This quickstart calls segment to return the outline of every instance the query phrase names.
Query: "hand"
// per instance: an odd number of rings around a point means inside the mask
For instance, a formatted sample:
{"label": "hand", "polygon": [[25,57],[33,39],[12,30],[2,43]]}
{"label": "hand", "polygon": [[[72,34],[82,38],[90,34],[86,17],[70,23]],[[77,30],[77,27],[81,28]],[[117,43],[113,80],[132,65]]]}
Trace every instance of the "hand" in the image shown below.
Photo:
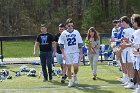
{"label": "hand", "polygon": [[53,52],[52,57],[53,57],[57,56],[55,54],[57,53]]}
{"label": "hand", "polygon": [[122,38],[121,40],[127,41],[128,43],[129,39],[127,38]]}
{"label": "hand", "polygon": [[37,56],[35,50],[33,53],[34,56]]}
{"label": "hand", "polygon": [[91,48],[91,52],[92,54],[96,54],[95,50],[93,49],[95,48]]}
{"label": "hand", "polygon": [[84,54],[80,53],[80,62],[83,58],[83,55]]}
{"label": "hand", "polygon": [[62,55],[63,60],[67,59],[66,58],[65,54],[62,54]]}
{"label": "hand", "polygon": [[127,47],[127,43],[125,42],[124,42],[120,44],[120,46],[123,50],[124,49]]}
{"label": "hand", "polygon": [[138,51],[134,50],[133,49],[133,54],[138,55],[140,53]]}
{"label": "hand", "polygon": [[115,39],[114,38],[109,41],[114,42],[115,42]]}

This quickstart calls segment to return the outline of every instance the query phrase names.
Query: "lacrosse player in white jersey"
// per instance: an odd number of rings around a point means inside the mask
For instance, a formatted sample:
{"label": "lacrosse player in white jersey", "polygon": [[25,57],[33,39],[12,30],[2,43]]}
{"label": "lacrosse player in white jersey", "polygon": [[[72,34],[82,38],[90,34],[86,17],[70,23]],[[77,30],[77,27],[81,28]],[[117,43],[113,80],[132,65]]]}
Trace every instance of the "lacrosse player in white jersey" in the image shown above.
{"label": "lacrosse player in white jersey", "polygon": [[74,74],[73,75],[75,85],[79,84],[78,83],[77,75],[78,71],[79,62],[82,58],[83,57],[82,50],[82,46],[83,42],[81,36],[79,32],[73,28],[74,26],[73,22],[71,18],[67,19],[66,23],[66,27],[67,29],[62,32],[59,38],[58,43],[60,47],[62,52],[62,56],[66,63],[68,71],[67,73],[69,81],[68,87],[72,87],[73,85],[72,77],[71,66],[73,65]]}
{"label": "lacrosse player in white jersey", "polygon": [[125,68],[125,71],[124,72],[126,75],[127,76],[124,81],[124,84],[123,84],[125,88],[129,88],[134,86],[134,84],[132,80],[133,80],[134,76],[133,62],[132,59],[131,54],[132,56],[132,48],[130,47],[131,43],[132,34],[134,33],[134,29],[133,29],[129,26],[130,22],[129,18],[127,16],[123,16],[122,18],[121,16],[121,23],[123,27],[124,25],[125,29],[123,31],[123,36],[121,45],[120,45],[123,50],[122,51],[122,60],[124,64]]}
{"label": "lacrosse player in white jersey", "polygon": [[136,15],[133,20],[133,26],[137,29],[134,33],[133,36],[133,48],[134,46],[133,52],[135,59],[134,64],[133,62],[134,70],[135,68],[137,75],[136,73],[137,79],[138,87],[135,89],[133,93],[140,93],[140,15]]}

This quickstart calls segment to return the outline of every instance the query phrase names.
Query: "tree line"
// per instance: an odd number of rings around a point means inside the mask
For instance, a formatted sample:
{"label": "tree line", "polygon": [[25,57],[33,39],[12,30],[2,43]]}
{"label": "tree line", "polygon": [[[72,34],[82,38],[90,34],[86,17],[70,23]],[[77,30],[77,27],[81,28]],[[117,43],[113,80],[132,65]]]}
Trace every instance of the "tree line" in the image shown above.
{"label": "tree line", "polygon": [[24,35],[36,35],[40,30],[40,24],[42,23],[46,23],[48,27],[48,31],[53,34],[57,32],[59,23],[65,23],[66,18],[71,18],[74,20],[75,28],[79,30],[81,34],[82,33],[86,33],[89,27],[92,26],[96,27],[97,30],[101,33],[110,33],[112,28],[112,24],[111,23],[113,19],[117,19],[124,15],[126,15],[130,17],[133,13],[140,13],[140,1],[138,0],[0,0],[0,36],[5,35],[9,36]]}

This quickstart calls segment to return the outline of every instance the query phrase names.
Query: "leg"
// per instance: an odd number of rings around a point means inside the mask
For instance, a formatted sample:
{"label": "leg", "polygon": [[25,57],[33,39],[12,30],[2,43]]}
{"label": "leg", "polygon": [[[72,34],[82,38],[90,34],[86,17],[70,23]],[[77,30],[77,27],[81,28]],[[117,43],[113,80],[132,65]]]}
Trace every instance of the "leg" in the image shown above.
{"label": "leg", "polygon": [[49,80],[52,80],[52,54],[53,53],[49,52],[47,54],[47,63],[49,76]]}
{"label": "leg", "polygon": [[85,66],[85,54],[83,54],[83,63]]}
{"label": "leg", "polygon": [[71,64],[67,64],[67,65],[68,70],[67,68],[68,72],[67,70],[68,79],[72,79],[71,72]]}
{"label": "leg", "polygon": [[99,55],[94,55],[93,60],[93,75],[96,75],[97,69],[97,64]]}
{"label": "leg", "polygon": [[41,64],[43,73],[44,79],[44,80],[48,80],[48,76],[46,68],[46,53],[42,53],[41,51],[40,56]]}
{"label": "leg", "polygon": [[66,71],[66,64],[61,64],[62,74],[62,76],[61,83],[65,83],[65,79],[67,78]]}
{"label": "leg", "polygon": [[67,72],[67,73],[69,81],[68,87],[72,87],[73,86],[72,77],[71,68],[71,64],[67,64],[67,69],[68,67]]}
{"label": "leg", "polygon": [[128,63],[127,67],[128,69],[127,68],[128,72],[128,77],[130,78],[134,78],[134,73],[133,64],[132,63]]}
{"label": "leg", "polygon": [[90,63],[90,65],[93,72],[93,56],[90,54],[88,54],[88,58]]}

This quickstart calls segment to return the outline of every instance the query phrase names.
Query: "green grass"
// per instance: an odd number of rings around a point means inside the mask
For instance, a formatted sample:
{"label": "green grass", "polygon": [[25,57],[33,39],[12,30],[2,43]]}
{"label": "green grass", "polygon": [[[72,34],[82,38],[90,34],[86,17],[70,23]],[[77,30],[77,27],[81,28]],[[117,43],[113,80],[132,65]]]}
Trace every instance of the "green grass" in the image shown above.
{"label": "green grass", "polygon": [[34,42],[30,41],[13,41],[15,42],[11,41],[4,41],[3,44],[3,53],[5,58],[10,58],[8,57],[12,58],[25,57],[32,57],[33,55]]}
{"label": "green grass", "polygon": [[[3,52],[4,58],[14,58],[29,57],[33,57],[33,53],[34,43],[33,41],[3,41]],[[102,44],[109,44],[109,39],[105,38],[103,39],[102,40]]]}
{"label": "green grass", "polygon": [[[42,70],[41,69],[40,65],[31,65],[27,64],[28,67],[31,68],[36,68],[37,72],[37,76],[35,77],[28,77],[27,75],[23,75],[18,77],[14,76],[15,74],[12,72],[10,72],[13,77],[13,79],[11,80],[7,80],[7,79],[2,82],[0,82],[0,93],[50,93],[48,92],[55,93],[131,93],[131,90],[127,89],[125,89],[120,85],[121,83],[116,80],[120,75],[121,77],[121,72],[118,71],[118,67],[108,66],[107,63],[100,63],[99,61],[98,65],[97,76],[98,74],[97,80],[93,81],[91,77],[92,77],[91,69],[89,65],[87,66],[80,65],[78,76],[79,83],[79,87],[69,88],[67,88],[68,81],[67,80],[65,84],[61,84],[60,82],[61,78],[56,77],[58,76],[53,76],[53,80],[52,81],[44,82],[42,81],[44,77],[38,78],[38,71]],[[21,65],[17,65],[13,64],[11,65],[7,65],[3,67],[0,68],[0,70],[4,68],[8,69],[9,70],[18,70]],[[57,70],[59,68],[57,64],[56,65]]]}

